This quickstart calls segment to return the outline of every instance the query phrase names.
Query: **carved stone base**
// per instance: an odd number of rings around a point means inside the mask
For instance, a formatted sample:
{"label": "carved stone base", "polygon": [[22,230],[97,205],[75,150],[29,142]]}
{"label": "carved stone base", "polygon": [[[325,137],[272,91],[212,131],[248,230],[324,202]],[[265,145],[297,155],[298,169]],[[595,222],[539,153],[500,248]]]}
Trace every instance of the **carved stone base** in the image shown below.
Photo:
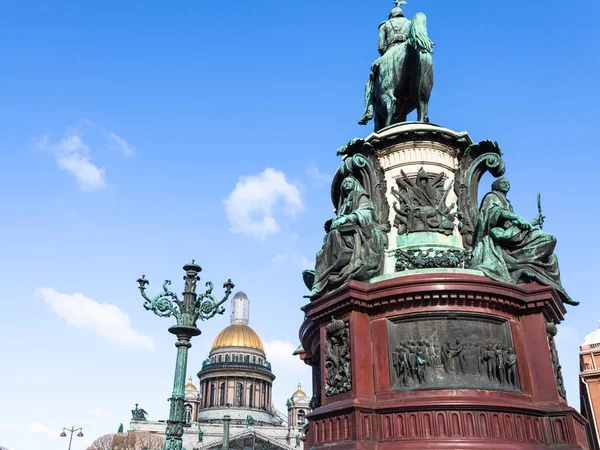
{"label": "carved stone base", "polygon": [[[308,448],[368,449],[589,449],[583,417],[566,403],[555,369],[559,359],[548,336],[548,323],[559,324],[563,319],[565,310],[554,289],[533,284],[516,286],[495,282],[477,275],[445,273],[403,276],[369,284],[353,281],[305,306],[306,319],[301,329],[302,344],[306,352],[304,361],[313,365],[314,374],[320,378],[320,405],[309,416]],[[337,368],[328,354],[342,351],[329,343],[332,317],[348,326],[348,343],[343,344],[349,366],[346,371],[352,382],[348,391],[334,395],[326,395],[324,387],[328,381],[335,378]]]}

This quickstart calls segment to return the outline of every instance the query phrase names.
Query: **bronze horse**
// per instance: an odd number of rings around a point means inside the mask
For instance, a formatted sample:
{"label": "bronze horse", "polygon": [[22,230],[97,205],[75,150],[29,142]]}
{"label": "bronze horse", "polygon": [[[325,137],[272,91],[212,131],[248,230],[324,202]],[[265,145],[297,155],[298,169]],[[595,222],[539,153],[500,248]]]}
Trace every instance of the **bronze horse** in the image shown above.
{"label": "bronze horse", "polygon": [[405,122],[409,113],[416,109],[418,114],[417,120],[421,122],[429,122],[428,113],[428,104],[433,85],[433,62],[431,54],[433,50],[433,43],[427,35],[426,16],[422,13],[416,13],[411,22],[407,46],[401,46],[396,49],[392,48],[381,57],[376,76],[374,90],[374,113],[375,131],[397,123]]}

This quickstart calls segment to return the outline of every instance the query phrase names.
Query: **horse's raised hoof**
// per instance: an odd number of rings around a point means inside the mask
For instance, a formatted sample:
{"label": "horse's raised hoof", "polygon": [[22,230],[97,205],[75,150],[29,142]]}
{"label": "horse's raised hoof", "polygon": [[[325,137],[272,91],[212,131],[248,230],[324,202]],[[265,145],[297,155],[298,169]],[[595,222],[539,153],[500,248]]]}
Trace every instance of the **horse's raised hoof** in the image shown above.
{"label": "horse's raised hoof", "polygon": [[373,115],[371,114],[366,114],[362,116],[358,122],[359,125],[366,125],[369,121],[373,119]]}

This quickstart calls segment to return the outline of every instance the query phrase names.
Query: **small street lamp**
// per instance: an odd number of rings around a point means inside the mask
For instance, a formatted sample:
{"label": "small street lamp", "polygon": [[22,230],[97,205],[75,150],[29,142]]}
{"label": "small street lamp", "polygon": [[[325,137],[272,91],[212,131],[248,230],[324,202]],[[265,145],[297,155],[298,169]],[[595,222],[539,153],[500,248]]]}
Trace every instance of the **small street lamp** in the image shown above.
{"label": "small street lamp", "polygon": [[73,425],[71,429],[65,428],[63,428],[63,430],[61,434],[60,433],[60,437],[66,437],[67,435],[65,431],[69,431],[70,433],[70,438],[68,450],[71,450],[71,445],[72,441],[73,433],[79,431],[76,436],[79,437],[83,437],[82,428],[75,429]]}
{"label": "small street lamp", "polygon": [[167,330],[177,336],[177,355],[172,396],[170,400],[170,414],[167,422],[166,439],[164,450],[182,450],[182,440],[184,423],[184,390],[187,367],[188,350],[191,346],[190,342],[192,337],[200,335],[201,331],[196,326],[197,320],[207,320],[218,314],[223,314],[225,308],[221,306],[229,297],[234,286],[230,279],[224,284],[225,296],[218,302],[212,293],[214,285],[210,282],[206,283],[206,291],[200,294],[196,294],[196,285],[200,278],[197,274],[203,269],[192,260],[192,264],[187,264],[183,267],[184,273],[185,289],[183,293],[183,300],[179,300],[176,294],[168,290],[171,280],[163,281],[163,292],[158,294],[152,299],[146,295],[145,290],[149,282],[144,275],[137,280],[141,294],[145,301],[143,306],[146,310],[150,310],[160,317],[176,317],[177,324]]}

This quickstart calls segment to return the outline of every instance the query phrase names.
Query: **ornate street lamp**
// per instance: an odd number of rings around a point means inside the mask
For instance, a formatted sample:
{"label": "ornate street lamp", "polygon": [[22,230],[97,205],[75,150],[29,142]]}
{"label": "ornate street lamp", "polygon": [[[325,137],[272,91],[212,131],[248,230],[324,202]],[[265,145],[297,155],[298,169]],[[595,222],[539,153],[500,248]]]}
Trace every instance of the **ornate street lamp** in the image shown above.
{"label": "ornate street lamp", "polygon": [[63,428],[63,430],[61,434],[60,433],[60,437],[65,437],[67,436],[66,431],[70,431],[70,438],[68,450],[71,450],[72,439],[73,435],[74,432],[79,431],[79,433],[75,436],[79,437],[83,437],[82,428],[75,429],[73,425],[71,429],[65,428]]}
{"label": "ornate street lamp", "polygon": [[183,300],[179,300],[176,294],[168,290],[171,281],[167,280],[163,282],[163,291],[151,299],[145,293],[146,286],[149,282],[144,275],[138,281],[141,294],[145,301],[144,308],[152,311],[160,317],[175,316],[177,324],[170,327],[168,331],[177,336],[177,355],[172,396],[170,400],[170,414],[167,422],[165,450],[181,450],[184,423],[184,396],[185,378],[187,371],[187,364],[188,350],[191,346],[190,341],[193,336],[201,335],[201,331],[196,326],[197,320],[207,320],[218,314],[223,314],[225,308],[221,306],[229,297],[235,285],[229,280],[224,284],[225,294],[223,300],[217,301],[212,293],[214,285],[210,282],[206,283],[207,290],[201,294],[196,294],[196,285],[200,278],[197,274],[203,269],[192,260],[191,264],[184,265],[183,269],[186,273],[184,277],[185,285]]}

